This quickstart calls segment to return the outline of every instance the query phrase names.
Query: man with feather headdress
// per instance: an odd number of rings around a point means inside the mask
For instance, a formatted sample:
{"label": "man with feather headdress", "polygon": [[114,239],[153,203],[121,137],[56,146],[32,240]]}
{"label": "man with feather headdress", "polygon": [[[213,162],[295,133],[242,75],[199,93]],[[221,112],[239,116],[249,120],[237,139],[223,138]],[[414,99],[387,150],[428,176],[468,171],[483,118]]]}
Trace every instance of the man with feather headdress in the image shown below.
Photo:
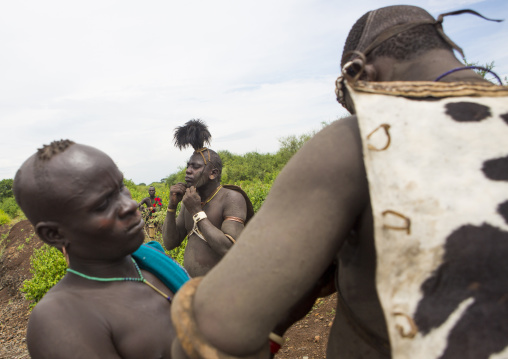
{"label": "man with feather headdress", "polygon": [[[235,242],[247,221],[253,214],[252,204],[245,193],[237,186],[221,185],[222,162],[220,156],[214,151],[203,146],[210,143],[211,134],[204,122],[198,119],[189,121],[183,126],[177,128],[174,135],[175,145],[180,149],[190,146],[194,148],[194,152],[187,164],[185,183],[178,183],[170,186],[170,198],[162,232],[165,246],[169,249],[177,248],[187,236],[188,242],[184,257],[184,266],[192,277],[205,275],[212,267],[216,265]],[[176,217],[176,208],[182,202],[180,213]]]}

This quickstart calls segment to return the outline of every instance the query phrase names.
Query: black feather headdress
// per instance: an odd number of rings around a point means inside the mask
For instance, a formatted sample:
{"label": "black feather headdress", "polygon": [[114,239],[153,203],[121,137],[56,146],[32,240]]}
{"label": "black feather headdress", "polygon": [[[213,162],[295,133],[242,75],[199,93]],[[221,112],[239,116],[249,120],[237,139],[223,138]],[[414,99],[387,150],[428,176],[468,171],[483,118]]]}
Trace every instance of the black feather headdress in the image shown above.
{"label": "black feather headdress", "polygon": [[192,146],[196,153],[200,153],[206,165],[207,162],[203,154],[203,150],[208,152],[208,159],[210,162],[210,154],[208,150],[204,145],[206,144],[210,144],[211,135],[206,124],[202,120],[198,119],[192,119],[183,126],[177,127],[174,134],[174,140],[175,146],[179,148],[180,150],[188,146]]}
{"label": "black feather headdress", "polygon": [[205,143],[209,145],[210,143],[211,135],[206,124],[202,120],[198,119],[192,119],[183,126],[177,127],[174,134],[174,140],[175,146],[179,148],[180,150],[188,146],[192,146],[195,151],[199,150],[203,148]]}

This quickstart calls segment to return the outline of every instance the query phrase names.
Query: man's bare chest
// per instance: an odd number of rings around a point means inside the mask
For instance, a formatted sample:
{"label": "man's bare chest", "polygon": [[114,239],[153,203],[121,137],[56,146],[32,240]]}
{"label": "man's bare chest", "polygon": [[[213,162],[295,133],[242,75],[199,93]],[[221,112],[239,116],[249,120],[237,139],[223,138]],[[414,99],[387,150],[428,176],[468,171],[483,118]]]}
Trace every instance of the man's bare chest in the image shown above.
{"label": "man's bare chest", "polygon": [[[219,201],[215,202],[211,203],[205,205],[202,209],[207,216],[207,218],[215,227],[220,228],[224,219],[223,214],[224,208],[223,204]],[[193,216],[185,209],[185,225],[187,232],[191,231],[194,225]]]}
{"label": "man's bare chest", "polygon": [[94,301],[88,304],[89,318],[93,316],[97,326],[106,327],[96,329],[109,331],[114,346],[122,358],[170,358],[171,343],[174,338],[175,334],[170,315],[171,303],[142,282],[125,282],[97,294]]}

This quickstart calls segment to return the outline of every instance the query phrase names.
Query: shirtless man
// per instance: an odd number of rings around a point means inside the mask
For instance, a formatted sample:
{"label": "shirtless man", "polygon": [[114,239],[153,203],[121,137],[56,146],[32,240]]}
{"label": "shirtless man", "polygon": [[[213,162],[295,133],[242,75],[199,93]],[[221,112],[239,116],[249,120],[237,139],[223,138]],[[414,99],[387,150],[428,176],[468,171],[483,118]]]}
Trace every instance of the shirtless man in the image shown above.
{"label": "shirtless man", "polygon": [[[187,164],[185,183],[178,183],[170,187],[170,198],[162,232],[165,246],[170,250],[179,246],[187,235],[188,243],[186,247],[184,258],[184,267],[192,277],[205,275],[210,269],[216,265],[233,245],[244,227],[245,222],[252,214],[252,206],[239,187],[221,185],[222,162],[219,156],[215,151],[203,147],[204,142],[208,142],[209,133],[205,125],[199,120],[192,120],[176,130],[177,147],[182,148],[189,144],[193,146],[195,151]],[[180,202],[184,203],[177,218],[176,210]],[[193,134],[189,140],[188,132]]]}
{"label": "shirtless man", "polygon": [[188,277],[184,270],[171,260],[158,262],[173,268],[166,273],[170,277],[156,276],[143,268],[146,263],[134,257],[142,251],[142,257],[150,259],[164,257],[162,253],[149,249],[144,244],[143,221],[137,206],[123,182],[123,176],[111,158],[97,149],[62,139],[44,147],[25,161],[17,173],[14,182],[14,192],[17,201],[43,241],[63,252],[69,264],[68,273],[43,298],[35,307],[30,317],[27,333],[27,343],[31,358],[170,358],[171,343],[175,334],[173,325],[168,315],[173,295]]}
{"label": "shirtless man", "polygon": [[[391,355],[402,358],[431,357],[453,358],[486,357],[481,350],[493,353],[506,347],[507,328],[492,317],[485,325],[494,331],[468,335],[485,323],[481,315],[468,318],[470,327],[463,327],[464,305],[472,305],[467,293],[451,306],[453,293],[472,292],[484,287],[484,282],[468,281],[465,275],[474,274],[477,270],[461,271],[449,277],[444,268],[443,282],[453,285],[441,292],[439,277],[416,289],[416,297],[433,289],[439,294],[422,315],[404,311],[383,313],[376,281],[376,274],[391,273],[381,280],[395,282],[387,292],[403,289],[405,284],[394,286],[405,273],[411,281],[409,266],[414,255],[424,252],[429,240],[407,251],[390,250],[404,266],[392,271],[390,267],[376,268],[377,230],[393,233],[405,240],[406,244],[414,244],[410,229],[417,231],[421,222],[402,217],[403,224],[379,225],[369,188],[378,179],[368,174],[363,162],[367,155],[364,141],[371,136],[359,129],[360,117],[355,115],[331,124],[313,137],[291,160],[278,177],[261,209],[242,233],[240,241],[206,277],[189,281],[177,295],[172,311],[174,320],[179,320],[177,330],[179,341],[175,342],[174,353],[184,358],[183,351],[206,357],[206,353],[226,353],[233,356],[254,358],[266,356],[268,334],[274,325],[311,287],[333,261],[340,261],[336,281],[339,291],[337,313],[329,336],[327,358],[385,358]],[[464,66],[454,56],[451,41],[439,33],[440,25],[423,9],[410,6],[393,6],[370,12],[361,17],[353,27],[345,44],[342,62],[351,83],[359,76],[363,81],[432,81],[452,70]],[[439,343],[431,341],[403,356],[398,347],[423,339],[438,325],[432,321],[446,313],[454,312],[458,337],[438,330],[435,338]],[[488,313],[487,308],[498,308],[498,318],[506,313],[506,301],[502,300],[506,281],[495,271],[488,271],[495,282],[492,305],[482,306],[479,313]],[[450,72],[441,82],[469,81],[473,87],[483,85],[490,91],[496,91],[501,87],[488,84],[472,70]],[[352,98],[339,80],[338,91],[339,100],[354,114],[355,110]],[[504,147],[506,158],[492,179],[507,182],[506,147],[505,142],[494,142],[498,150]],[[474,210],[476,204],[451,210],[445,207],[438,215],[460,219],[469,207]],[[506,132],[506,108],[503,116],[492,118],[497,130]],[[425,264],[439,266],[443,251],[436,250]],[[484,196],[506,201],[506,183],[495,182],[505,197]],[[508,224],[507,201],[497,209]],[[414,159],[423,152],[431,153],[434,149],[420,147],[413,155]],[[412,118],[406,121],[424,125],[429,118]],[[413,28],[395,28],[399,24],[407,24],[424,21]],[[505,274],[506,260],[492,266]],[[386,31],[394,31],[383,42],[375,39]],[[386,144],[373,147],[381,152],[390,145],[389,136]],[[391,137],[393,149],[402,137]],[[499,244],[501,253],[507,254],[507,244]],[[434,356],[424,355],[427,349],[438,351]],[[425,99],[407,101],[417,105],[425,103]],[[420,209],[425,212],[428,207],[411,206],[409,210]],[[396,114],[398,107],[387,108],[388,113]],[[407,311],[403,298],[397,305]],[[478,345],[464,345],[469,341],[479,340]],[[465,123],[458,119],[453,125],[461,126]],[[418,173],[419,168],[413,166],[409,172]],[[470,252],[481,254],[481,246]],[[455,291],[453,284],[465,282]],[[394,198],[398,192],[385,190]],[[439,173],[429,179],[444,178]],[[502,227],[502,217],[494,219]],[[423,226],[424,230],[433,230],[433,226]],[[476,209],[476,217],[485,215]],[[447,267],[456,266],[452,259]],[[402,116],[391,116],[394,121]],[[397,339],[395,348],[391,339]],[[350,53],[352,49],[363,53]],[[435,238],[422,236],[423,240]]]}
{"label": "shirtless man", "polygon": [[[144,198],[138,205],[139,208],[143,211],[148,210],[151,216],[151,213],[159,212],[161,210],[162,206],[162,202],[161,198],[157,197],[155,197],[155,191],[156,193],[155,187],[151,186],[150,185],[148,192],[149,192],[149,196]],[[145,205],[146,209],[142,206]]]}

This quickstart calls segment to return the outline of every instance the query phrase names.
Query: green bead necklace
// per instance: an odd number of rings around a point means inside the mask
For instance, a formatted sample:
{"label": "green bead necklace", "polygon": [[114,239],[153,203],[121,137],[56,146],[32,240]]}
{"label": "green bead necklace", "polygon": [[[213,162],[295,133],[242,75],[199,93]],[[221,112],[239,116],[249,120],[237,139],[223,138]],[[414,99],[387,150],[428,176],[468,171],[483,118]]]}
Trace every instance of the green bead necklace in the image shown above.
{"label": "green bead necklace", "polygon": [[128,281],[141,282],[147,285],[155,291],[161,295],[170,302],[171,302],[170,296],[166,294],[157,288],[152,284],[146,280],[143,276],[141,271],[135,260],[131,258],[137,271],[139,278],[125,277],[102,278],[102,277],[89,276],[70,268],[67,268],[67,272],[69,272],[89,280],[103,282],[124,281]]}

